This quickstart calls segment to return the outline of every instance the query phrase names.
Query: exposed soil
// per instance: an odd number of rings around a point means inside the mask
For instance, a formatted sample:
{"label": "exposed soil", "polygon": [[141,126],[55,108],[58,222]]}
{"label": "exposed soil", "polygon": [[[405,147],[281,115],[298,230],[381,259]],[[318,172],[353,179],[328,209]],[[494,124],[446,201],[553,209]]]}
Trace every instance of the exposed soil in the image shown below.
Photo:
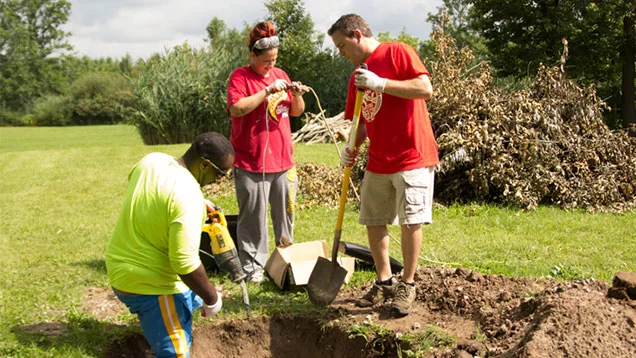
{"label": "exposed soil", "polygon": [[[517,279],[494,275],[482,275],[472,270],[426,267],[419,270],[416,277],[418,290],[416,302],[411,313],[405,317],[393,317],[388,303],[372,308],[358,308],[353,303],[366,289],[343,288],[325,316],[312,315],[223,320],[195,327],[191,357],[406,357],[417,348],[406,336],[422,334],[433,326],[452,339],[450,345],[438,344],[416,356],[434,357],[636,357],[636,303],[626,294],[611,294],[614,298],[608,298],[608,291],[617,290],[601,281],[592,279],[572,282],[562,282],[544,279]],[[107,350],[107,357],[143,357],[146,344],[141,335],[134,335],[111,344]],[[363,334],[352,334],[350,327],[369,327]]]}

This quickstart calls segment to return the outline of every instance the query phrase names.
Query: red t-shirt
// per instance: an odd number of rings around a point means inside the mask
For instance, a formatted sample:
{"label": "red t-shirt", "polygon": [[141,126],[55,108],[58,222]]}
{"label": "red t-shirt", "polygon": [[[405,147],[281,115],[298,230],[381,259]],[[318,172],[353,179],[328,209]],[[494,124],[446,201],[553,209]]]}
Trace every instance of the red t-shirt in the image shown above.
{"label": "red t-shirt", "polygon": [[[293,145],[290,126],[289,113],[291,106],[291,91],[272,93],[265,101],[249,113],[241,117],[232,117],[230,141],[235,151],[235,158],[234,165],[241,169],[252,172],[263,172],[270,173],[286,171],[295,165],[293,158]],[[244,66],[234,70],[229,79],[227,93],[227,105],[228,109],[242,98],[250,96],[262,90],[277,79],[284,79],[291,83],[287,74],[279,68],[273,68],[267,77],[263,77],[252,70],[250,66]],[[281,95],[287,97],[278,104],[276,111],[278,121],[272,117],[267,109],[270,98]]]}
{"label": "red t-shirt", "polygon": [[[366,170],[380,174],[389,174],[402,171],[434,166],[439,163],[438,148],[431,125],[425,99],[406,99],[379,92],[365,89],[363,98],[360,118],[365,123],[369,140],[369,157]],[[381,77],[396,80],[404,80],[418,77],[423,74],[429,75],[428,71],[413,48],[401,42],[382,42],[366,61],[369,70]],[[353,119],[355,100],[357,90],[354,83],[354,72],[350,78],[345,118]]]}

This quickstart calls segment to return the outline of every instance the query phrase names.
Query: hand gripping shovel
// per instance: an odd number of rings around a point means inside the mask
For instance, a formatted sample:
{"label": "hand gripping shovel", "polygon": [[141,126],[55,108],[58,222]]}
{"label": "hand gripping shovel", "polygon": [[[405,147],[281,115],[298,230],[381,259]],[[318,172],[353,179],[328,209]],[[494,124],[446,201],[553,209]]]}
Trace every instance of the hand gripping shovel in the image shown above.
{"label": "hand gripping shovel", "polygon": [[[310,301],[315,305],[321,307],[329,305],[335,298],[347,275],[347,270],[340,266],[337,261],[337,257],[342,229],[342,225],[349,184],[349,180],[352,166],[345,167],[341,191],[338,214],[332,250],[331,261],[319,256],[308,281],[307,289]],[[356,95],[356,99],[354,109],[354,116],[347,145],[350,151],[354,151],[355,143],[361,110],[362,99],[363,95],[363,89],[358,88]],[[360,66],[366,68],[365,63]]]}

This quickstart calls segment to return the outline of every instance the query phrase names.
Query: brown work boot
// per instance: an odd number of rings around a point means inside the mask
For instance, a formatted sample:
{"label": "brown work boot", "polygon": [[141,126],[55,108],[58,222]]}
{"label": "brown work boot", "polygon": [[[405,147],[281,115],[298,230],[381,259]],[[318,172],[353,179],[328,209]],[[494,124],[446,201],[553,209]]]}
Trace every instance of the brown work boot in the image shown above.
{"label": "brown work boot", "polygon": [[369,307],[377,304],[393,297],[395,288],[397,284],[397,280],[393,276],[391,279],[391,284],[389,285],[378,284],[378,281],[374,282],[372,286],[366,294],[359,299],[356,303],[357,306],[362,307]]}
{"label": "brown work boot", "polygon": [[395,286],[394,297],[392,304],[392,310],[396,313],[403,316],[408,315],[411,309],[413,303],[416,297],[416,287],[401,281]]}

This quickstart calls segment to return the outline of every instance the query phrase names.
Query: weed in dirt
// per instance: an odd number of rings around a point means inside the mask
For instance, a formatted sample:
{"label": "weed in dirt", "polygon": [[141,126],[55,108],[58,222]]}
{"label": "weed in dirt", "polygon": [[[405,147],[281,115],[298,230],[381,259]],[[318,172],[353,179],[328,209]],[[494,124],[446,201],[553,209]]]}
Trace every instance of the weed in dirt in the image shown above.
{"label": "weed in dirt", "polygon": [[424,331],[424,332],[416,334],[416,342],[419,344],[424,344],[430,347],[448,347],[452,346],[456,344],[456,339],[451,335],[441,328],[436,326],[428,326]]}
{"label": "weed in dirt", "polygon": [[396,333],[382,325],[375,323],[371,317],[367,317],[362,323],[356,323],[350,326],[346,331],[349,339],[353,339],[361,337],[367,342],[367,344],[382,352],[389,347],[395,347],[398,356],[411,357],[421,357],[423,353],[427,352],[433,347],[438,348],[453,347],[456,343],[456,339],[441,328],[433,325],[428,326],[422,331],[415,333]]}
{"label": "weed in dirt", "polygon": [[396,341],[398,355],[402,354],[403,356],[411,358],[414,357],[420,357],[432,348],[445,348],[454,346],[457,343],[455,338],[439,327],[431,325],[426,327],[423,331],[413,334],[414,333],[396,334],[397,342]]}
{"label": "weed in dirt", "polygon": [[551,267],[550,272],[548,278],[564,280],[571,280],[582,279],[584,278],[580,271],[576,268],[569,265],[558,265],[558,264]]}
{"label": "weed in dirt", "polygon": [[350,326],[347,330],[348,338],[353,339],[360,337],[364,338],[368,342],[373,339],[377,337],[383,337],[392,334],[392,331],[381,325],[377,324],[369,317],[361,324],[356,323]]}
{"label": "weed in dirt", "polygon": [[477,341],[485,343],[488,343],[488,338],[484,333],[481,328],[481,324],[479,323],[477,323],[475,327],[475,334],[471,338]]}

